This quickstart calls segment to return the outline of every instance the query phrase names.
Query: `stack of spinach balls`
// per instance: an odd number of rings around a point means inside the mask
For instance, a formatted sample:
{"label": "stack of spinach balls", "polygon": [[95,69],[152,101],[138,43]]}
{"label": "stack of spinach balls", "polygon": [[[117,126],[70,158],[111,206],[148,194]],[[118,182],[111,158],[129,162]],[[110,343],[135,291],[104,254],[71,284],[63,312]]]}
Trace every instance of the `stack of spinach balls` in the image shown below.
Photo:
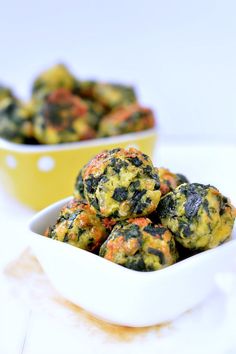
{"label": "stack of spinach balls", "polygon": [[117,149],[103,151],[92,159],[79,173],[75,184],[74,197],[61,211],[55,225],[49,227],[46,232],[46,236],[98,254],[108,260],[130,269],[140,271],[152,271],[161,269],[177,262],[182,249],[186,249],[185,256],[189,256],[194,252],[200,252],[217,246],[229,239],[231,235],[236,214],[235,209],[227,198],[222,195],[214,186],[195,183],[189,183],[186,177],[180,174],[175,174],[167,169],[154,167],[149,157],[135,148],[124,149],[116,148]]}
{"label": "stack of spinach balls", "polygon": [[124,84],[120,84],[90,80],[82,80],[75,77],[65,65],[59,64],[43,72],[34,80],[31,91],[31,96],[29,102],[25,103],[18,99],[14,93],[7,87],[0,85],[0,137],[4,138],[13,142],[27,144],[57,144],[80,141],[104,137],[120,135],[133,132],[137,132],[153,128],[155,124],[155,119],[152,110],[144,107],[140,105],[134,88]]}

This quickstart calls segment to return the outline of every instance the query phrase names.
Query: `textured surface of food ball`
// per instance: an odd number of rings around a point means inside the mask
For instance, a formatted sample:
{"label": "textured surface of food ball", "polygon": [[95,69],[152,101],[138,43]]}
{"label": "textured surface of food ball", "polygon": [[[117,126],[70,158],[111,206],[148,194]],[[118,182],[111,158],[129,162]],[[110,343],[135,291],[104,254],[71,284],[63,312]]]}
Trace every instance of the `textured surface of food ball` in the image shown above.
{"label": "textured surface of food ball", "polygon": [[73,199],[66,205],[62,209],[55,225],[51,227],[50,226],[44,235],[53,239],[68,243],[72,245],[92,252],[96,252],[100,246],[105,240],[108,235],[105,227],[96,213],[86,202],[80,201]]}
{"label": "textured surface of food ball", "polygon": [[102,117],[107,113],[107,109],[97,100],[96,99],[94,93],[95,86],[99,84],[98,82],[94,81],[77,81],[77,89],[76,87],[75,93],[85,101],[88,107],[89,115],[89,122],[91,126],[97,130],[98,126],[99,123]]}
{"label": "textured surface of food ball", "polygon": [[133,87],[129,86],[122,85],[116,84],[102,83],[98,83],[94,86],[93,91],[93,96],[95,100],[99,102],[103,106],[108,109],[112,109],[132,103],[136,102],[136,95],[134,90]]}
{"label": "textured surface of food ball", "polygon": [[102,152],[93,158],[84,169],[82,177],[84,185],[84,194],[86,199],[97,211],[102,217],[112,217],[118,219],[124,219],[132,217],[147,215],[155,210],[159,202],[161,193],[159,189],[160,185],[158,176],[149,157],[141,152],[133,148],[127,149],[118,148],[111,150]]}
{"label": "textured surface of food ball", "polygon": [[84,186],[83,177],[84,172],[87,166],[86,164],[80,171],[76,179],[74,190],[74,197],[79,200],[85,200]]}
{"label": "textured surface of food ball", "polygon": [[8,97],[0,101],[0,136],[13,142],[20,143],[24,143],[28,141],[26,140],[31,138],[33,134],[32,117],[32,110],[30,105],[24,104],[12,97]]}
{"label": "textured surface of food ball", "polygon": [[153,128],[155,124],[155,119],[152,110],[141,106],[137,104],[132,104],[118,109],[103,117],[99,125],[99,130],[98,135],[103,137],[110,136],[114,136],[127,133],[134,132],[142,131],[148,129]]}
{"label": "textured surface of food ball", "polygon": [[98,84],[97,81],[93,80],[77,80],[76,89],[76,94],[81,97],[85,99],[94,100],[94,89],[97,84]]}
{"label": "textured surface of food ball", "polygon": [[162,168],[157,168],[157,170],[160,180],[160,188],[162,195],[162,196],[172,191],[180,185],[184,183],[189,183],[188,179],[183,175],[181,174],[177,174],[173,173],[169,170],[161,167]]}
{"label": "textured surface of food ball", "polygon": [[88,107],[88,121],[91,127],[97,130],[101,119],[106,113],[106,111],[102,105],[98,102],[86,99],[84,99],[84,100]]}
{"label": "textured surface of food ball", "polygon": [[173,236],[169,230],[161,225],[155,225],[147,218],[137,218],[119,222],[118,222],[105,242],[100,249],[99,255],[113,262],[134,270],[143,271],[151,271],[158,270],[173,264],[177,259],[177,253]]}
{"label": "textured surface of food ball", "polygon": [[135,91],[133,87],[125,85],[109,83],[103,83],[96,81],[92,80],[90,81],[78,81],[77,88],[77,92],[79,96],[89,99],[95,102],[99,103],[105,108],[109,110],[118,107],[133,103],[137,100]]}
{"label": "textured surface of food ball", "polygon": [[91,139],[95,136],[95,131],[89,126],[87,112],[88,114],[88,108],[85,102],[84,102],[78,97],[70,93],[67,89],[61,88],[50,94],[40,108],[34,119],[34,133],[39,142],[47,144],[51,144]]}
{"label": "textured surface of food ball", "polygon": [[187,248],[195,250],[200,250],[209,249],[217,246],[227,240],[231,235],[235,217],[235,210],[228,199],[222,195],[216,188],[209,185],[205,185],[194,183],[192,184],[182,184],[173,191],[164,196],[161,200],[157,209],[157,213],[163,225],[169,228],[173,233],[177,241]]}
{"label": "textured surface of food ball", "polygon": [[34,96],[41,100],[43,98],[47,95],[59,88],[65,88],[71,91],[75,88],[76,84],[76,80],[75,78],[66,67],[66,66],[62,64],[58,64],[40,74],[35,80],[33,84],[32,92]]}

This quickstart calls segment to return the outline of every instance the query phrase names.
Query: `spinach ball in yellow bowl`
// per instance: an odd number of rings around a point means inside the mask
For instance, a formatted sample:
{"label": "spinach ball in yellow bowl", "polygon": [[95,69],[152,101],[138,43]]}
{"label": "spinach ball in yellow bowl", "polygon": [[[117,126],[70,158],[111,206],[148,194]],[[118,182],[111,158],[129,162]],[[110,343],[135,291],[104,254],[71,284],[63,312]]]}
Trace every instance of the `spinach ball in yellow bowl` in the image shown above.
{"label": "spinach ball in yellow bowl", "polygon": [[88,120],[88,108],[85,102],[84,102],[78,97],[72,94],[71,92],[64,88],[60,88],[49,95],[40,107],[34,119],[34,130],[35,136],[40,143],[49,144],[54,144],[66,142],[72,142],[90,139],[95,137],[95,131],[90,126]]}
{"label": "spinach ball in yellow bowl", "polygon": [[143,131],[154,127],[155,123],[154,115],[151,109],[143,107],[136,103],[136,104],[129,105],[124,107],[121,107],[113,111],[109,114],[104,116],[100,121],[98,135],[102,137],[110,136],[114,136],[123,134],[133,132]]}
{"label": "spinach ball in yellow bowl", "polygon": [[[33,112],[32,108],[31,103],[25,104],[18,100],[14,97],[9,95],[7,98],[7,91],[3,92],[0,87],[0,137],[10,140],[15,143],[23,143],[30,142],[33,137],[33,133],[32,118]],[[6,95],[4,98],[4,94]]]}
{"label": "spinach ball in yellow bowl", "polygon": [[72,92],[77,86],[77,81],[73,74],[69,70],[64,64],[58,64],[44,71],[34,80],[32,89],[32,93],[33,97],[37,100],[41,100],[45,98],[49,94],[59,88],[64,88]]}
{"label": "spinach ball in yellow bowl", "polygon": [[97,213],[103,217],[111,217],[117,219],[126,219],[130,217],[143,216],[150,214],[155,210],[159,202],[161,196],[159,178],[152,163],[150,158],[145,154],[134,148],[125,149],[119,148],[108,150],[97,155],[84,167],[80,182],[77,186],[81,189],[77,193],[83,193],[86,201],[96,209]]}
{"label": "spinach ball in yellow bowl", "polygon": [[168,229],[161,225],[155,225],[147,218],[142,217],[142,218],[131,219],[117,223],[110,235],[100,249],[99,255],[106,259],[130,269],[141,271],[152,271],[164,268],[175,263],[178,257],[174,237]]}
{"label": "spinach ball in yellow bowl", "polygon": [[236,216],[235,209],[228,199],[221,194],[216,188],[210,185],[205,185],[196,183],[188,184],[186,183],[181,185],[172,192],[165,195],[161,200],[157,209],[157,214],[160,219],[162,224],[170,229],[179,243],[186,248],[197,250],[203,250],[213,248],[227,240],[231,235],[235,217]]}

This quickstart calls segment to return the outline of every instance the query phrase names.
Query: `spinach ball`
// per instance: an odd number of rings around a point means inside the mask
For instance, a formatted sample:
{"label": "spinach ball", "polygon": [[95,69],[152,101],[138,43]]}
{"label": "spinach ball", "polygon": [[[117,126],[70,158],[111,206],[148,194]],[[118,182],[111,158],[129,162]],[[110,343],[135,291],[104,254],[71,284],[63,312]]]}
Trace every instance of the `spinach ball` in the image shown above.
{"label": "spinach ball", "polygon": [[32,92],[33,97],[38,100],[43,100],[46,96],[59,88],[64,88],[72,92],[77,85],[76,79],[71,73],[65,65],[61,64],[57,64],[41,73],[35,80],[33,83]]}
{"label": "spinach ball", "polygon": [[105,242],[100,249],[99,255],[106,259],[130,269],[141,271],[152,271],[161,269],[173,264],[177,261],[178,256],[173,236],[167,228],[161,225],[155,225],[147,218],[137,218],[119,222],[118,222]]}
{"label": "spinach ball", "polygon": [[101,82],[94,80],[77,80],[76,94],[83,98],[91,100],[100,104],[105,110],[110,110],[136,102],[137,98],[134,88],[131,86],[120,84],[115,83]]}
{"label": "spinach ball", "polygon": [[48,96],[41,105],[39,105],[38,111],[34,119],[34,130],[35,136],[40,143],[45,144],[52,144],[68,142],[72,142],[90,139],[95,137],[95,131],[90,126],[88,120],[88,108],[86,103],[66,89],[64,88],[59,88]]}
{"label": "spinach ball", "polygon": [[63,207],[55,224],[46,230],[45,235],[50,238],[61,241],[82,249],[87,250],[91,252],[97,252],[101,244],[104,242],[108,235],[108,231],[105,224],[96,214],[95,210],[89,206],[86,202],[77,200],[74,198],[68,203]]}
{"label": "spinach ball", "polygon": [[117,219],[125,219],[133,217],[148,215],[155,210],[159,202],[161,196],[159,179],[157,174],[149,157],[141,152],[133,148],[126,149],[116,148],[116,149],[105,151],[94,157],[83,169],[82,176],[78,178],[78,193],[83,193],[88,203],[94,207],[99,215],[103,217],[111,217]]}
{"label": "spinach ball", "polygon": [[130,86],[118,84],[110,83],[102,83],[98,82],[94,84],[92,91],[92,95],[94,100],[98,102],[105,108],[110,110],[119,107],[124,106],[128,104],[136,102],[136,94],[134,88]]}
{"label": "spinach ball", "polygon": [[16,143],[26,143],[32,138],[33,134],[33,129],[32,120],[33,112],[31,104],[25,104],[13,97],[9,96],[0,100],[0,136],[6,139]]}
{"label": "spinach ball", "polygon": [[98,134],[102,137],[119,135],[127,133],[136,132],[142,131],[148,129],[153,128],[155,124],[155,120],[154,115],[151,109],[143,107],[138,104],[134,104],[119,108],[113,111],[109,114],[103,117],[100,122]]}
{"label": "spinach ball", "polygon": [[213,248],[230,238],[233,227],[235,216],[235,209],[227,198],[222,195],[214,186],[194,183],[192,184],[182,184],[173,191],[164,196],[159,203],[157,210],[157,214],[160,219],[162,224],[170,229],[179,243],[185,247],[194,250],[204,250]]}
{"label": "spinach ball", "polygon": [[172,191],[180,185],[184,183],[188,183],[189,182],[187,178],[184,175],[176,173],[178,174],[172,173],[169,169],[161,167],[160,168],[156,168],[160,179],[160,188],[162,195],[163,196],[171,191]]}

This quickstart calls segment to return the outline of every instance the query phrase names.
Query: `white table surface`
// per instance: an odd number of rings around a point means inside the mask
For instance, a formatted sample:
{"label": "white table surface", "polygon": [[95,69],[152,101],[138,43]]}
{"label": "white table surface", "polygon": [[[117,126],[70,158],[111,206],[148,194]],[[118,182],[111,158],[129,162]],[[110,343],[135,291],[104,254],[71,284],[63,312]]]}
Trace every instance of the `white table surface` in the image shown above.
{"label": "white table surface", "polygon": [[[218,278],[218,287],[205,302],[164,327],[138,331],[125,329],[119,329],[88,318],[86,314],[65,302],[52,287],[27,247],[28,243],[26,229],[27,221],[35,212],[20,204],[5,193],[4,186],[0,186],[0,223],[1,227],[0,236],[1,243],[0,252],[0,354],[13,354],[17,353],[32,354],[54,354],[130,353],[187,354],[236,354],[236,261],[229,273]],[[155,162],[157,166],[166,166],[175,172],[186,174],[192,182],[209,183],[217,187],[236,204],[236,146],[232,144],[208,144],[160,142],[155,153]]]}

